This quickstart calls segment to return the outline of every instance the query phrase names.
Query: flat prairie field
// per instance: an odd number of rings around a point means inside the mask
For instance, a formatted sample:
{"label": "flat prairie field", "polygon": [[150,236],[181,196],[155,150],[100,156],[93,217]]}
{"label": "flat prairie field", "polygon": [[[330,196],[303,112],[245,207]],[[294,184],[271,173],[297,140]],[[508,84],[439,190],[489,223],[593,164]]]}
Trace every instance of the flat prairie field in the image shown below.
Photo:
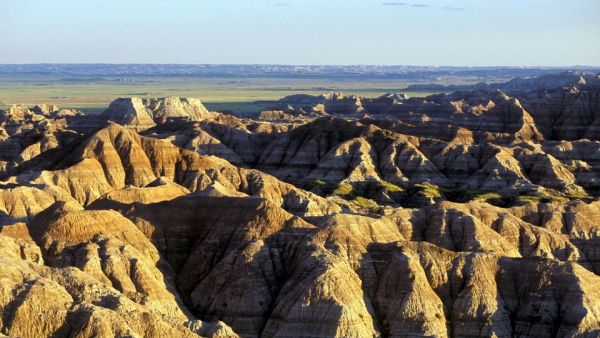
{"label": "flat prairie field", "polygon": [[112,100],[118,97],[163,97],[168,96],[199,97],[209,109],[219,111],[233,111],[237,113],[255,113],[269,105],[254,102],[264,100],[275,100],[288,95],[301,93],[317,95],[327,92],[336,91],[370,97],[374,97],[391,92],[403,92],[410,96],[426,96],[434,92],[408,92],[401,90],[412,83],[390,79],[375,80],[371,79],[333,79],[279,78],[195,77],[143,76],[132,78],[117,78],[113,79],[99,78],[53,78],[45,75],[9,76],[2,75],[0,79],[0,107],[16,104],[32,105],[42,103],[50,103],[66,108],[75,108],[91,114],[102,112]]}

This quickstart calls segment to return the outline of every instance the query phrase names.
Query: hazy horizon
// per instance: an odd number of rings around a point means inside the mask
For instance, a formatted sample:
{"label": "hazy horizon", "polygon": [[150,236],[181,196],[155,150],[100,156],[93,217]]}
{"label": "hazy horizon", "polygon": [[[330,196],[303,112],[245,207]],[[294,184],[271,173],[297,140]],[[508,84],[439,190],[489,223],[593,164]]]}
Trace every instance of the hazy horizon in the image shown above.
{"label": "hazy horizon", "polygon": [[0,65],[8,66],[15,65],[21,66],[34,65],[127,65],[151,65],[202,66],[271,66],[294,67],[409,67],[420,68],[418,67],[429,68],[493,68],[500,69],[504,68],[525,69],[561,69],[588,68],[593,69],[600,68],[600,64],[549,65],[496,65],[492,64],[488,65],[462,65],[442,64],[438,65],[430,64],[296,64],[274,63],[186,63],[164,62],[134,62],[136,63],[122,62],[118,63],[114,62],[40,62],[4,63],[0,62]]}
{"label": "hazy horizon", "polygon": [[600,10],[600,2],[593,0],[568,1],[564,0],[508,0],[500,2],[467,0],[412,0],[408,2],[363,0],[332,1],[302,0],[273,1],[259,0],[251,2],[239,0],[193,2],[180,0],[166,2],[153,0],[86,2],[67,0],[47,2],[36,0],[0,3],[3,19],[0,23],[1,64],[75,63],[142,64],[226,64],[313,65],[432,65],[475,67],[497,65],[503,67],[569,67],[579,65],[597,65],[600,61],[600,24],[596,17]]}

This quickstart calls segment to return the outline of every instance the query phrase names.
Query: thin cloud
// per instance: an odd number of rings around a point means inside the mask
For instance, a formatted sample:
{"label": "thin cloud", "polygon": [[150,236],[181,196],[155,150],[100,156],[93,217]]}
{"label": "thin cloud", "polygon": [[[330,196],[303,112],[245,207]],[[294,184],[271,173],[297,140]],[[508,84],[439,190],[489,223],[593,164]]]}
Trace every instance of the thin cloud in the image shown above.
{"label": "thin cloud", "polygon": [[[394,2],[384,2],[380,4],[383,6],[397,6],[399,7],[406,6],[414,8],[433,8],[436,6],[431,6],[427,4],[419,3]],[[446,6],[442,7],[437,7],[444,10],[451,11],[466,11],[466,9],[462,7]]]}
{"label": "thin cloud", "polygon": [[445,10],[452,11],[466,11],[466,9],[461,7],[446,6],[442,8]]}
{"label": "thin cloud", "polygon": [[385,6],[405,6],[409,4],[402,2],[401,2],[384,2],[380,5]]}

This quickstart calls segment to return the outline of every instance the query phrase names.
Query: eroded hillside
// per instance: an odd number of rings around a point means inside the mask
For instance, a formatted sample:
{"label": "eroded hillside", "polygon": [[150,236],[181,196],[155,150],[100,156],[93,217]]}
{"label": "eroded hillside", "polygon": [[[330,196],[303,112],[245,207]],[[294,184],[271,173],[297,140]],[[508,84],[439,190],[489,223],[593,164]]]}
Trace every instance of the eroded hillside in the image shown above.
{"label": "eroded hillside", "polygon": [[119,98],[100,117],[49,105],[12,107],[0,113],[0,175],[0,335],[15,337],[467,337],[597,337],[600,333],[600,94],[598,75],[566,75],[515,81],[467,91],[411,99],[399,93],[370,98],[333,93],[320,96],[296,95],[279,100],[252,119],[208,111],[197,98]]}

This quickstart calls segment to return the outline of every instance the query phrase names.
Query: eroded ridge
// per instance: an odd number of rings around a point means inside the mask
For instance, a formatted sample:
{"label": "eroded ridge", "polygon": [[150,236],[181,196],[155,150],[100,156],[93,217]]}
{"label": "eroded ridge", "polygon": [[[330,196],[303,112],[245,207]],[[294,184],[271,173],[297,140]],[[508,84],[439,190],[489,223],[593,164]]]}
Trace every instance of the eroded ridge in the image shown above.
{"label": "eroded ridge", "polygon": [[296,95],[272,102],[273,106],[250,118],[208,111],[197,98],[119,98],[97,117],[51,105],[15,106],[0,112],[0,335],[15,337],[463,337],[597,337],[600,333],[600,88],[598,75],[568,73],[478,86],[461,91],[418,98],[392,93],[374,99],[332,92],[320,96]]}

